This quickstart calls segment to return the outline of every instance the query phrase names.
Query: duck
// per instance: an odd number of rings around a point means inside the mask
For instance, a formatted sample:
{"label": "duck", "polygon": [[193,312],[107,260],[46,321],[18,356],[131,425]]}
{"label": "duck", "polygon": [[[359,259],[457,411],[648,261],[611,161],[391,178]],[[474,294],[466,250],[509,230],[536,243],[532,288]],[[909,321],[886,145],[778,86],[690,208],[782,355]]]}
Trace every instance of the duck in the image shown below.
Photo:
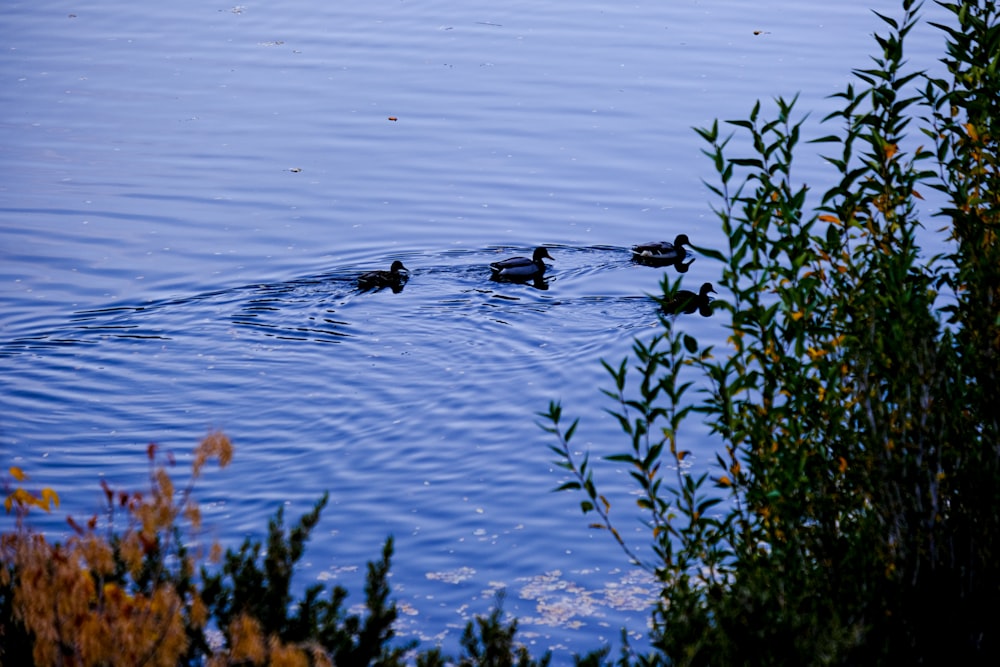
{"label": "duck", "polygon": [[701,287],[699,292],[695,293],[688,290],[679,290],[671,299],[661,302],[662,309],[665,313],[673,315],[684,313],[691,314],[697,311],[704,317],[709,317],[712,313],[711,299],[708,293],[716,293],[711,283],[706,282]]}
{"label": "duck", "polygon": [[398,293],[409,278],[409,271],[400,260],[395,260],[388,271],[382,270],[378,270],[367,272],[359,276],[357,280],[358,287],[363,291],[388,287]]}
{"label": "duck", "polygon": [[632,247],[633,258],[636,262],[657,265],[681,264],[688,254],[682,246],[692,246],[686,234],[678,234],[673,242],[661,241],[655,241],[639,244]]}
{"label": "duck", "polygon": [[520,281],[526,281],[539,278],[543,275],[547,267],[542,260],[546,258],[554,261],[545,247],[537,247],[534,251],[531,259],[524,257],[513,257],[496,262],[490,264],[493,278]]}

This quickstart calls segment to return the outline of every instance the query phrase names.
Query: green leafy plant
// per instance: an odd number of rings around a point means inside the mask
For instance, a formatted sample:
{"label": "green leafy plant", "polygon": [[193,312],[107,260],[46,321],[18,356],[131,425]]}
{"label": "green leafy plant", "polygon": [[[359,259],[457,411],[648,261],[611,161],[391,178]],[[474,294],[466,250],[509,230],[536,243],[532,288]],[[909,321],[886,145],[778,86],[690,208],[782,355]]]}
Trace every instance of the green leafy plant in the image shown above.
{"label": "green leafy plant", "polygon": [[[825,120],[840,123],[841,131],[813,141],[840,149],[827,158],[838,180],[810,211],[810,191],[793,179],[793,156],[799,148],[803,122],[794,120],[795,100],[776,99],[776,118],[765,120],[758,103],[746,120],[727,121],[736,134],[723,137],[717,123],[699,131],[719,178],[711,189],[728,248],[698,250],[721,263],[719,313],[727,313],[728,344],[721,351],[702,346],[683,330],[683,319],[664,319],[661,333],[634,346],[635,367],[608,365],[616,416],[630,447],[604,458],[631,470],[655,558],[644,562],[618,532],[587,455],[575,455],[570,444],[579,424],[563,425],[562,406],[550,404],[543,426],[556,436],[559,462],[572,476],[559,488],[583,491],[583,513],[594,514],[632,559],[658,575],[663,594],[655,613],[655,659],[674,664],[828,664],[977,661],[995,653],[1000,620],[1000,543],[1000,435],[996,413],[1000,358],[1000,190],[997,172],[1000,31],[994,2],[943,4],[956,18],[957,27],[946,27],[949,79],[934,79],[906,67],[902,50],[920,6],[904,0],[902,20],[880,15],[889,33],[875,36],[881,54],[837,97],[843,106]],[[925,222],[920,212],[921,190],[942,192],[950,203],[939,212],[957,250],[928,257],[918,245]],[[690,459],[680,440],[684,419],[702,414],[720,443],[713,472],[684,470]],[[929,146],[913,145],[912,126],[917,120]],[[663,281],[663,301],[671,299],[680,283]],[[749,153],[731,156],[734,137]]]}
{"label": "green leafy plant", "polygon": [[343,612],[348,591],[340,586],[333,587],[327,599],[322,599],[323,585],[308,586],[302,598],[293,605],[292,577],[310,534],[317,523],[329,496],[324,495],[309,513],[305,514],[291,530],[285,532],[282,509],[269,523],[266,551],[260,541],[245,540],[238,551],[228,550],[220,573],[213,574],[202,568],[203,599],[225,636],[227,645],[237,647],[247,634],[245,619],[252,619],[268,637],[276,637],[284,645],[301,646],[328,657],[337,665],[385,665],[400,664],[405,653],[412,645],[390,646],[394,634],[392,626],[397,617],[396,606],[388,600],[390,591],[387,580],[393,548],[392,538],[386,540],[380,561],[368,564],[366,591],[366,617]]}

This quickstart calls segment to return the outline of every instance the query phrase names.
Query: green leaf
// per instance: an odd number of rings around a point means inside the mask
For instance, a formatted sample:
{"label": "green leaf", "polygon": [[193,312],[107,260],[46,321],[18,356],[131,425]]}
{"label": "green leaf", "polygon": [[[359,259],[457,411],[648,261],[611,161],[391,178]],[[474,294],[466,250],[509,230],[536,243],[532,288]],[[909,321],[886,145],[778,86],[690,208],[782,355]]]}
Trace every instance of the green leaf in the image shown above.
{"label": "green leaf", "polygon": [[571,439],[579,423],[579,419],[575,419],[571,424],[563,435],[563,438],[568,444]]}
{"label": "green leaf", "polygon": [[764,163],[760,159],[752,158],[730,158],[729,162],[738,166],[751,167],[760,170],[764,170]]}
{"label": "green leaf", "polygon": [[893,29],[898,30],[899,26],[896,20],[893,19],[876,11],[873,10],[871,11],[883,21],[892,27]]}

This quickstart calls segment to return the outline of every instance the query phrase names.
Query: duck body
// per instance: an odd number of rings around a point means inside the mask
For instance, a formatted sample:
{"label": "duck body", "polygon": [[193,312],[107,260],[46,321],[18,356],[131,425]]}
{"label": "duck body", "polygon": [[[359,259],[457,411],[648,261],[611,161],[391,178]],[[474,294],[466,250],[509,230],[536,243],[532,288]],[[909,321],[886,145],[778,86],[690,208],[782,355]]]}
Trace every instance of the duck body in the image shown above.
{"label": "duck body", "polygon": [[663,311],[668,314],[675,315],[684,313],[689,314],[698,312],[706,318],[712,314],[711,298],[708,293],[716,293],[712,285],[706,282],[701,287],[700,291],[696,293],[686,290],[680,290],[669,300],[663,301],[661,305]]}
{"label": "duck body", "polygon": [[653,241],[632,246],[633,260],[637,262],[656,266],[661,265],[681,264],[687,256],[687,251],[682,247],[685,245],[692,246],[686,234],[679,234],[672,243],[667,241]]}
{"label": "duck body", "polygon": [[539,247],[534,250],[532,258],[522,257],[513,257],[490,264],[493,278],[517,281],[527,281],[541,277],[547,268],[542,258],[552,259],[545,247]]}
{"label": "duck body", "polygon": [[395,260],[388,271],[382,270],[371,271],[363,274],[358,277],[357,281],[359,289],[364,291],[389,287],[395,292],[399,292],[409,277],[409,272],[400,260]]}

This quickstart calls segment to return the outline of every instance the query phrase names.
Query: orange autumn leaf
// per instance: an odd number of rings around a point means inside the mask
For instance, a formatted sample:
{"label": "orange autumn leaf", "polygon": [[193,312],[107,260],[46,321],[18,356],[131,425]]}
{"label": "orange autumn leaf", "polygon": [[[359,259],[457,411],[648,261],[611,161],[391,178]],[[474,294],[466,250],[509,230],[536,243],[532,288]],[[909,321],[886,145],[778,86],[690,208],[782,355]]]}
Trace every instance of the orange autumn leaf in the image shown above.
{"label": "orange autumn leaf", "polygon": [[57,509],[61,503],[58,495],[52,488],[44,488],[42,491],[42,495],[41,500],[43,504],[45,511],[49,511],[53,504]]}

